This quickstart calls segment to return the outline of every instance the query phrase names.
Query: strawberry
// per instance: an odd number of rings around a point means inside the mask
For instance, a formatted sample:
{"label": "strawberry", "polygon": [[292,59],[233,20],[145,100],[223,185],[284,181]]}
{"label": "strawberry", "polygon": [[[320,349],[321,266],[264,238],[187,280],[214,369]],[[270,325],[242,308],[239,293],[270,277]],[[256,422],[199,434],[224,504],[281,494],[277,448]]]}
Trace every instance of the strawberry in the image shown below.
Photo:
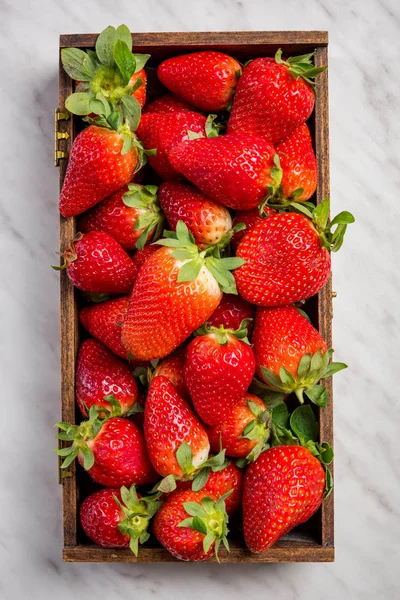
{"label": "strawberry", "polygon": [[192,111],[194,110],[192,106],[177,96],[171,93],[168,93],[158,98],[146,106],[143,111],[144,114],[157,112],[160,113],[177,112],[181,112],[187,110]]}
{"label": "strawberry", "polygon": [[175,146],[168,153],[170,162],[175,170],[183,175],[194,184],[207,196],[230,208],[238,210],[247,210],[255,207],[261,203],[268,193],[268,186],[275,188],[275,180],[276,166],[274,162],[275,150],[270,144],[258,136],[237,134],[206,138],[193,139]]}
{"label": "strawberry", "polygon": [[85,534],[95,543],[106,548],[121,548],[130,547],[133,553],[138,557],[138,545],[146,542],[149,538],[147,531],[151,518],[155,515],[162,503],[156,500],[154,496],[144,497],[137,493],[133,485],[129,490],[124,486],[120,489],[102,489],[88,496],[80,506],[80,521]]}
{"label": "strawberry", "polygon": [[74,286],[83,291],[93,293],[106,293],[125,294],[131,292],[137,273],[136,267],[128,255],[113,237],[104,232],[92,231],[86,234],[78,233],[70,246],[63,254],[64,260],[62,267],[54,267],[58,269],[66,268],[68,276]]}
{"label": "strawberry", "polygon": [[150,459],[156,471],[163,476],[173,475],[180,477],[191,473],[208,459],[209,443],[204,428],[185,400],[180,397],[172,383],[165,376],[157,376],[151,382],[146,402],[144,428],[146,444]]}
{"label": "strawberry", "polygon": [[163,61],[159,66],[157,72],[158,77],[165,86],[174,93],[195,106],[200,110],[208,112],[218,112],[228,108],[232,100],[237,80],[241,73],[241,65],[233,58],[220,52],[210,51],[203,51],[174,57]]}
{"label": "strawberry", "polygon": [[230,294],[224,294],[220,303],[216,309],[208,319],[208,324],[214,328],[218,328],[222,327],[226,329],[236,330],[240,329],[241,322],[245,320],[248,322],[248,329],[250,325],[249,321],[253,319],[254,315],[254,307],[238,295]]}
{"label": "strawberry", "polygon": [[197,332],[198,336],[188,345],[185,364],[185,379],[196,411],[205,423],[212,425],[223,422],[236,402],[247,390],[255,373],[255,358],[247,339],[247,330],[244,322],[239,330],[234,331],[229,329],[210,327],[206,325]]}
{"label": "strawberry", "polygon": [[[129,86],[135,86],[136,88],[131,95],[137,100],[142,108],[143,108],[146,102],[147,75],[145,69],[143,68],[133,74],[129,82]],[[139,81],[139,78],[141,82],[138,88],[136,85]]]}
{"label": "strawberry", "polygon": [[181,220],[184,222],[193,236],[197,245],[203,249],[209,245],[219,243],[231,229],[232,225],[232,219],[227,209],[223,206],[207,198],[193,186],[173,181],[163,183],[160,187],[159,192],[160,205],[172,230],[175,230],[177,222]]}
{"label": "strawberry", "polygon": [[140,268],[153,253],[159,250],[159,246],[150,244],[146,246],[142,249],[135,252],[132,256],[132,261],[139,272]]}
{"label": "strawberry", "polygon": [[239,133],[251,135],[260,135],[273,144],[279,143],[292,134],[294,130],[306,121],[310,116],[313,110],[315,97],[313,88],[315,76],[327,67],[314,68],[312,61],[313,53],[283,60],[280,48],[276,53],[275,58],[258,58],[247,64],[238,83],[228,124],[228,133]]}
{"label": "strawberry", "polygon": [[148,159],[151,166],[162,178],[167,180],[178,177],[178,173],[170,163],[168,153],[176,145],[189,139],[189,131],[205,136],[205,132],[206,118],[201,114],[191,111],[181,111],[183,112],[149,113],[143,115],[138,128],[137,133],[145,148],[149,151],[155,150],[154,154],[149,155]]}
{"label": "strawberry", "polygon": [[269,449],[262,453],[256,461],[250,464],[245,475],[243,497],[243,522],[245,541],[247,546],[251,551],[256,553],[264,551],[274,544],[284,535],[294,527],[306,521],[314,514],[321,504],[325,487],[325,474],[320,462],[305,448],[298,446],[277,446]]}
{"label": "strawberry", "polygon": [[190,396],[186,384],[184,376],[185,349],[179,349],[159,362],[154,371],[153,377],[162,376],[167,378],[174,386],[178,394],[187,401],[190,401]]}
{"label": "strawberry", "polygon": [[244,223],[245,228],[235,231],[231,239],[231,246],[235,252],[236,251],[240,242],[253,226],[262,221],[262,219],[275,214],[276,211],[265,205],[260,208],[255,208],[245,211],[237,211],[235,218],[233,220],[232,227],[235,228],[239,224]]}
{"label": "strawberry", "polygon": [[123,485],[144,485],[156,481],[157,476],[151,465],[147,454],[142,432],[134,423],[124,418],[114,417],[103,420],[99,420],[97,407],[93,405],[89,411],[89,420],[77,425],[62,422],[55,424],[61,431],[57,437],[62,440],[72,442],[70,446],[56,451],[61,456],[65,458],[61,468],[67,468],[77,456],[79,462],[96,483],[109,487],[119,487]]}
{"label": "strawberry", "polygon": [[[345,210],[328,224],[329,200],[325,199],[312,213],[304,208],[313,219],[301,214],[287,213],[273,215],[254,226],[243,238],[236,252],[237,256],[245,260],[245,264],[235,271],[235,277],[239,293],[248,301],[261,306],[279,306],[301,301],[317,293],[326,283],[330,275],[331,259],[329,251],[339,251],[348,224],[354,222],[354,217]],[[336,225],[335,230],[330,229]]]}
{"label": "strawberry", "polygon": [[101,202],[80,218],[79,225],[80,230],[84,233],[95,230],[105,232],[112,236],[125,250],[131,250],[137,248],[143,248],[145,244],[154,238],[160,237],[163,225],[163,219],[158,202],[156,186],[144,186],[134,183],[130,183]]}
{"label": "strawberry", "polygon": [[129,411],[138,400],[138,391],[136,382],[127,365],[115,356],[104,346],[93,338],[83,342],[79,349],[76,370],[76,400],[83,416],[88,417],[88,411],[92,405],[97,405],[98,409],[106,409],[111,413],[118,409],[117,414],[123,415]]}
{"label": "strawberry", "polygon": [[[276,150],[279,156],[281,169],[283,173],[281,183],[282,199],[294,199],[298,202],[304,202],[311,198],[316,189],[318,180],[318,167],[308,126],[304,123],[297,128],[289,137],[276,146]],[[271,202],[276,202],[275,198]]]}
{"label": "strawberry", "polygon": [[122,343],[135,358],[141,360],[150,360],[166,356],[179,346],[182,342],[211,316],[221,300],[223,291],[234,293],[233,278],[230,270],[243,263],[235,258],[219,258],[212,247],[201,254],[183,221],[179,221],[176,228],[176,237],[159,240],[158,244],[164,246],[149,257],[139,271],[131,297],[128,313],[122,327]]}
{"label": "strawberry", "polygon": [[228,520],[223,496],[217,500],[206,496],[203,491],[197,492],[191,490],[175,491],[157,512],[153,521],[153,532],[158,540],[172,555],[181,560],[188,561],[205,561],[215,553],[218,558],[218,551],[221,541],[229,552],[227,537],[228,530],[227,526]]}
{"label": "strawberry", "polygon": [[110,349],[113,353],[122,358],[129,359],[128,353],[121,341],[122,323],[128,310],[129,300],[128,296],[121,297],[82,308],[79,313],[79,318],[81,323],[90,334],[101,342]]}

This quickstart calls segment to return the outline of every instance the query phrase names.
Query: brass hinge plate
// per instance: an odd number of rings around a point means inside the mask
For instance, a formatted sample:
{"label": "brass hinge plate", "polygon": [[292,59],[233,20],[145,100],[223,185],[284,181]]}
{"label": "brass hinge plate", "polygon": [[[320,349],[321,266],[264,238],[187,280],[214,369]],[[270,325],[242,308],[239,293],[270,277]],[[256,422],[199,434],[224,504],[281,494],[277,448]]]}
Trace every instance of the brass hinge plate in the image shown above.
{"label": "brass hinge plate", "polygon": [[69,156],[68,152],[59,149],[59,140],[68,139],[70,135],[66,132],[60,132],[58,129],[59,125],[59,121],[68,120],[70,116],[67,112],[62,112],[57,108],[54,113],[54,166],[58,167],[60,159],[65,159]]}

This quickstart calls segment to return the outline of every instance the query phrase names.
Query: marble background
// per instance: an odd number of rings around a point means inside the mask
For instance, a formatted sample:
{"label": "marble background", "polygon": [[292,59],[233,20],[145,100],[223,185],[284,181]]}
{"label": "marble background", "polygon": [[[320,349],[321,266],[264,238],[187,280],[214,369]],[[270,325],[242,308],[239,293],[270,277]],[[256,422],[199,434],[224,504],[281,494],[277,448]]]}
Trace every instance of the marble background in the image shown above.
{"label": "marble background", "polygon": [[[400,291],[398,228],[399,153],[400,7],[398,0],[367,1],[267,0],[154,0],[122,2],[59,0],[18,1],[0,0],[1,185],[0,204],[1,233],[1,322],[0,351],[2,406],[0,445],[1,451],[0,599],[9,600],[122,598],[199,599],[204,596],[225,598],[258,597],[290,600],[399,598],[400,498],[399,403],[397,399],[399,322],[398,299]],[[337,359],[348,362],[351,369],[338,375],[335,387],[336,467],[336,560],[335,564],[262,565],[179,565],[63,564],[61,560],[61,491],[57,483],[53,424],[59,418],[58,275],[49,268],[58,245],[58,171],[53,168],[53,110],[57,104],[57,50],[59,33],[97,32],[107,25],[126,22],[132,31],[329,29],[332,180],[332,203],[335,213],[347,207],[357,218],[342,250],[333,260],[335,299],[334,341]]]}

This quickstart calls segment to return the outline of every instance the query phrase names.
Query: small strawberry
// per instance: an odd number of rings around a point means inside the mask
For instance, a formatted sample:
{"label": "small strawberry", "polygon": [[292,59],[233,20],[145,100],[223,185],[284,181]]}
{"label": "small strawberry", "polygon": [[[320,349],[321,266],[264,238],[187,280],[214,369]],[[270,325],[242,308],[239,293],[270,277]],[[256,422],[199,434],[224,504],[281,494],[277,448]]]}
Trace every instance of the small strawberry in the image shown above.
{"label": "small strawberry", "polygon": [[275,182],[276,166],[274,162],[275,150],[271,145],[259,136],[237,134],[206,138],[193,139],[180,144],[171,149],[168,154],[170,162],[175,170],[183,175],[194,184],[207,196],[219,202],[223,205],[238,210],[246,210],[257,207],[280,181]]}
{"label": "small strawberry", "polygon": [[186,384],[184,376],[185,349],[178,349],[160,362],[159,362],[154,371],[153,377],[162,376],[166,377],[174,386],[178,394],[187,401],[190,401],[190,396]]}
{"label": "small strawberry", "polygon": [[69,248],[66,249],[63,255],[65,263],[60,267],[53,267],[58,270],[66,267],[68,276],[74,286],[85,292],[96,293],[103,293],[126,294],[131,291],[137,274],[136,267],[128,255],[113,237],[103,232],[92,231],[86,234],[78,233]]}
{"label": "small strawberry", "polygon": [[128,353],[121,341],[122,323],[128,310],[129,300],[128,296],[121,297],[82,308],[79,313],[79,318],[81,323],[90,334],[101,342],[110,349],[113,353],[122,358],[129,359]]}
{"label": "small strawberry", "polygon": [[132,261],[139,272],[140,268],[153,253],[159,250],[159,246],[150,244],[144,247],[144,248],[133,253],[132,257]]}
{"label": "small strawberry", "polygon": [[234,293],[233,277],[230,271],[242,263],[235,258],[219,258],[217,249],[210,248],[200,253],[184,223],[179,221],[176,228],[176,237],[159,240],[157,244],[164,246],[149,257],[139,271],[131,297],[128,313],[122,327],[122,343],[136,359],[149,360],[166,356],[183,343],[182,342],[211,316],[221,300],[223,291]]}
{"label": "small strawberry", "polygon": [[134,183],[130,183],[101,202],[80,218],[79,225],[80,230],[84,233],[91,231],[102,231],[111,235],[126,251],[138,248],[142,249],[146,243],[153,239],[157,239],[162,234],[163,218],[158,202],[156,186],[144,186]]}
{"label": "small strawberry", "polygon": [[171,93],[168,93],[158,98],[152,102],[146,105],[143,111],[144,114],[149,113],[156,113],[181,112],[187,110],[192,111],[194,110],[193,106],[192,106],[177,96]]}
{"label": "small strawberry", "polygon": [[216,309],[209,318],[207,322],[211,326],[218,329],[218,328],[222,327],[226,329],[238,330],[245,319],[248,323],[248,330],[252,324],[249,321],[253,319],[255,310],[253,305],[252,305],[239,296],[232,294],[224,294],[220,303]]}
{"label": "small strawberry", "polygon": [[151,166],[162,178],[167,180],[178,177],[178,174],[169,161],[169,151],[177,145],[189,139],[189,131],[205,136],[206,117],[198,113],[190,111],[181,111],[183,112],[150,113],[144,114],[141,119],[137,133],[145,148],[149,151],[155,150],[155,153],[149,155],[148,159]]}
{"label": "small strawberry", "polygon": [[260,455],[256,461],[250,464],[245,475],[243,498],[243,522],[245,541],[247,546],[251,551],[256,553],[264,551],[270,547],[291,529],[309,519],[321,505],[325,488],[325,474],[320,462],[305,448],[298,446],[278,446],[267,450]]}
{"label": "small strawberry", "polygon": [[144,497],[137,493],[133,485],[129,490],[124,486],[120,489],[102,489],[88,496],[80,506],[80,521],[85,534],[95,543],[106,548],[124,548],[129,547],[136,557],[138,556],[139,544],[145,543],[149,538],[148,527],[152,518],[163,503],[156,500],[154,496]]}
{"label": "small strawberry", "polygon": [[275,58],[258,58],[247,64],[238,83],[228,126],[228,133],[239,133],[251,135],[260,135],[273,144],[279,143],[293,133],[293,131],[308,119],[313,111],[315,98],[313,89],[314,79],[318,73],[322,72],[326,67],[314,67],[312,61],[313,53],[283,60],[280,48],[276,53]]}
{"label": "small strawberry", "polygon": [[210,51],[203,51],[174,57],[164,61],[158,66],[157,74],[161,82],[170,90],[195,106],[200,110],[208,112],[219,112],[228,108],[232,100],[237,80],[241,73],[241,65],[233,58],[220,52]]}
{"label": "small strawberry", "polygon": [[185,400],[180,397],[172,383],[165,376],[157,376],[152,380],[146,401],[144,429],[147,448],[150,459],[156,471],[164,477],[171,475],[179,477],[189,475],[207,460],[209,451],[209,443],[204,428]]}
{"label": "small strawberry", "polygon": [[223,206],[207,198],[193,186],[173,181],[163,183],[160,187],[159,193],[160,204],[171,229],[175,230],[177,222],[181,220],[184,222],[193,236],[197,245],[203,249],[208,246],[220,242],[232,228],[232,219],[227,209]]}
{"label": "small strawberry", "polygon": [[[129,82],[129,86],[135,87],[135,91],[131,94],[139,103],[142,108],[143,108],[146,102],[147,77],[146,70],[143,68],[133,74]],[[139,87],[135,86],[140,82]]]}
{"label": "small strawberry", "polygon": [[217,500],[207,497],[203,491],[197,492],[191,490],[177,491],[172,494],[158,511],[153,522],[153,532],[157,539],[172,555],[181,560],[188,561],[205,561],[215,553],[218,560],[218,552],[221,540],[228,552],[229,549],[227,538],[228,530],[227,526],[228,520],[223,496]]}
{"label": "small strawberry", "polygon": [[88,410],[95,404],[102,415],[101,409],[106,409],[113,415],[117,409],[119,415],[124,415],[134,406],[138,398],[138,391],[135,379],[127,365],[115,356],[104,346],[94,339],[84,340],[79,349],[76,368],[76,400],[83,416],[88,418]]}
{"label": "small strawberry", "polygon": [[244,322],[239,330],[233,331],[222,327],[218,329],[206,325],[197,332],[198,336],[188,345],[185,364],[185,379],[196,411],[204,422],[210,425],[214,425],[224,421],[234,405],[247,390],[253,378],[255,371],[255,360],[253,352],[246,337],[247,333],[246,323]]}
{"label": "small strawberry", "polygon": [[57,435],[58,439],[72,442],[70,446],[56,451],[58,455],[64,457],[62,468],[67,468],[77,456],[79,462],[96,483],[109,487],[115,487],[135,485],[145,485],[156,481],[157,476],[151,465],[148,457],[142,432],[134,423],[124,418],[114,417],[103,420],[99,420],[97,407],[93,405],[89,411],[89,420],[77,425],[61,422],[55,424],[62,431]]}
{"label": "small strawberry", "polygon": [[[348,224],[354,222],[354,217],[346,211],[339,214],[328,225],[329,201],[327,198],[311,213],[304,208],[312,218],[296,213],[286,213],[273,215],[254,226],[243,238],[236,252],[237,256],[245,260],[245,264],[234,272],[239,293],[248,301],[261,306],[280,306],[300,301],[315,295],[326,283],[330,275],[331,261],[329,250],[336,251],[341,247],[346,229]],[[335,231],[331,228],[336,225]]]}
{"label": "small strawberry", "polygon": [[236,251],[240,242],[253,226],[262,221],[262,219],[270,216],[276,212],[268,206],[264,205],[260,208],[255,208],[245,211],[237,211],[235,218],[233,220],[232,227],[235,228],[239,224],[244,223],[245,228],[235,231],[231,239],[231,246],[236,253]]}

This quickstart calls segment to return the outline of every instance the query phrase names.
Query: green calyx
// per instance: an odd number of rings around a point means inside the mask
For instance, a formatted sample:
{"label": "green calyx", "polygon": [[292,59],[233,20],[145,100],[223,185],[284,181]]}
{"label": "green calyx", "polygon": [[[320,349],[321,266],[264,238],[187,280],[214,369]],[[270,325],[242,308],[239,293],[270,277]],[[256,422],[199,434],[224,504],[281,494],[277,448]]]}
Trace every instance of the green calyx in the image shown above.
{"label": "green calyx", "polygon": [[150,496],[138,498],[134,484],[128,490],[124,485],[120,490],[122,502],[114,495],[114,500],[124,513],[125,519],[118,524],[119,531],[124,535],[128,534],[130,537],[130,548],[134,555],[138,557],[139,543],[143,544],[151,537],[147,531],[151,519],[156,513],[162,504],[157,495],[151,495]]}
{"label": "green calyx", "polygon": [[235,280],[231,272],[233,270],[244,264],[245,260],[235,257],[231,257],[221,258],[220,252],[221,248],[219,244],[209,247],[201,252],[196,245],[192,235],[183,221],[178,221],[176,228],[176,232],[164,232],[165,238],[157,241],[156,243],[163,246],[169,247],[174,249],[172,256],[183,263],[179,270],[177,282],[181,283],[195,280],[203,267],[207,268],[217,281],[222,292],[233,294],[237,294]]}
{"label": "green calyx", "polygon": [[278,49],[275,55],[275,63],[284,65],[288,68],[289,72],[296,80],[300,77],[312,86],[315,86],[315,79],[318,74],[326,70],[327,66],[315,67],[312,60],[315,54],[315,52],[297,56],[291,57],[286,60],[282,60],[282,50]]}
{"label": "green calyx", "polygon": [[255,418],[246,425],[240,437],[249,440],[257,440],[257,443],[246,457],[237,461],[238,466],[243,467],[247,464],[256,460],[262,452],[270,447],[268,442],[274,425],[272,418],[272,411],[268,408],[263,408],[253,401],[247,401],[248,408],[251,411]]}
{"label": "green calyx", "polygon": [[[279,155],[276,153],[273,158],[274,164],[275,165],[270,172],[273,182],[267,186],[268,194],[263,202],[258,207],[260,216],[264,217],[268,207],[278,211],[284,211],[297,206],[297,199],[303,194],[304,190],[301,188],[296,189],[288,198],[285,196],[282,184],[283,171],[281,167]],[[308,203],[309,207],[315,208],[312,203]],[[301,203],[302,205],[306,203]]]}
{"label": "green calyx", "polygon": [[95,404],[89,409],[89,419],[80,423],[80,425],[74,425],[63,422],[58,422],[55,426],[61,430],[56,437],[59,440],[72,442],[70,446],[54,450],[58,455],[64,458],[61,468],[67,468],[80,453],[83,459],[83,466],[85,470],[89,470],[94,465],[94,455],[89,444],[98,434],[106,419],[99,419],[99,410]]}
{"label": "green calyx", "polygon": [[218,552],[221,542],[229,553],[229,546],[227,538],[228,531],[228,516],[226,512],[225,500],[232,492],[232,490],[215,501],[208,497],[202,498],[201,502],[187,502],[182,505],[189,517],[180,522],[178,527],[184,527],[192,529],[201,533],[204,535],[203,544],[204,553],[208,553],[214,543],[214,552],[218,561]]}
{"label": "green calyx", "polygon": [[123,202],[126,206],[138,209],[140,213],[135,223],[134,228],[135,231],[143,230],[136,243],[136,249],[143,249],[148,241],[151,234],[153,233],[153,242],[159,239],[163,231],[164,217],[159,204],[157,195],[158,187],[151,185],[142,186],[131,182],[128,186],[129,190],[122,197]]}
{"label": "green calyx", "polygon": [[332,349],[328,351],[323,355],[320,349],[314,355],[306,354],[301,358],[297,371],[297,376],[295,377],[287,370],[281,366],[278,376],[264,366],[260,367],[263,379],[268,388],[279,394],[274,397],[280,399],[291,393],[295,393],[300,403],[304,403],[304,393],[310,401],[321,407],[325,407],[327,402],[327,395],[326,388],[318,383],[321,379],[325,379],[331,376],[337,372],[348,367],[344,363],[334,362],[329,362],[333,353]]}
{"label": "green calyx", "polygon": [[212,326],[208,323],[204,323],[201,327],[197,329],[194,333],[195,336],[211,335],[215,335],[216,338],[219,345],[227,345],[229,342],[229,336],[235,337],[240,340],[249,345],[250,345],[248,338],[248,328],[249,324],[254,320],[249,318],[243,320],[240,325],[239,329],[235,330],[227,328],[220,326],[219,328]]}
{"label": "green calyx", "polygon": [[121,405],[115,397],[114,395],[107,395],[109,396],[104,396],[104,400],[110,404],[111,408],[109,409],[101,408],[101,415],[104,419],[108,419],[112,417],[119,417],[121,416],[128,417],[138,413],[144,412],[144,408],[138,401],[133,404],[128,410],[122,411]]}

